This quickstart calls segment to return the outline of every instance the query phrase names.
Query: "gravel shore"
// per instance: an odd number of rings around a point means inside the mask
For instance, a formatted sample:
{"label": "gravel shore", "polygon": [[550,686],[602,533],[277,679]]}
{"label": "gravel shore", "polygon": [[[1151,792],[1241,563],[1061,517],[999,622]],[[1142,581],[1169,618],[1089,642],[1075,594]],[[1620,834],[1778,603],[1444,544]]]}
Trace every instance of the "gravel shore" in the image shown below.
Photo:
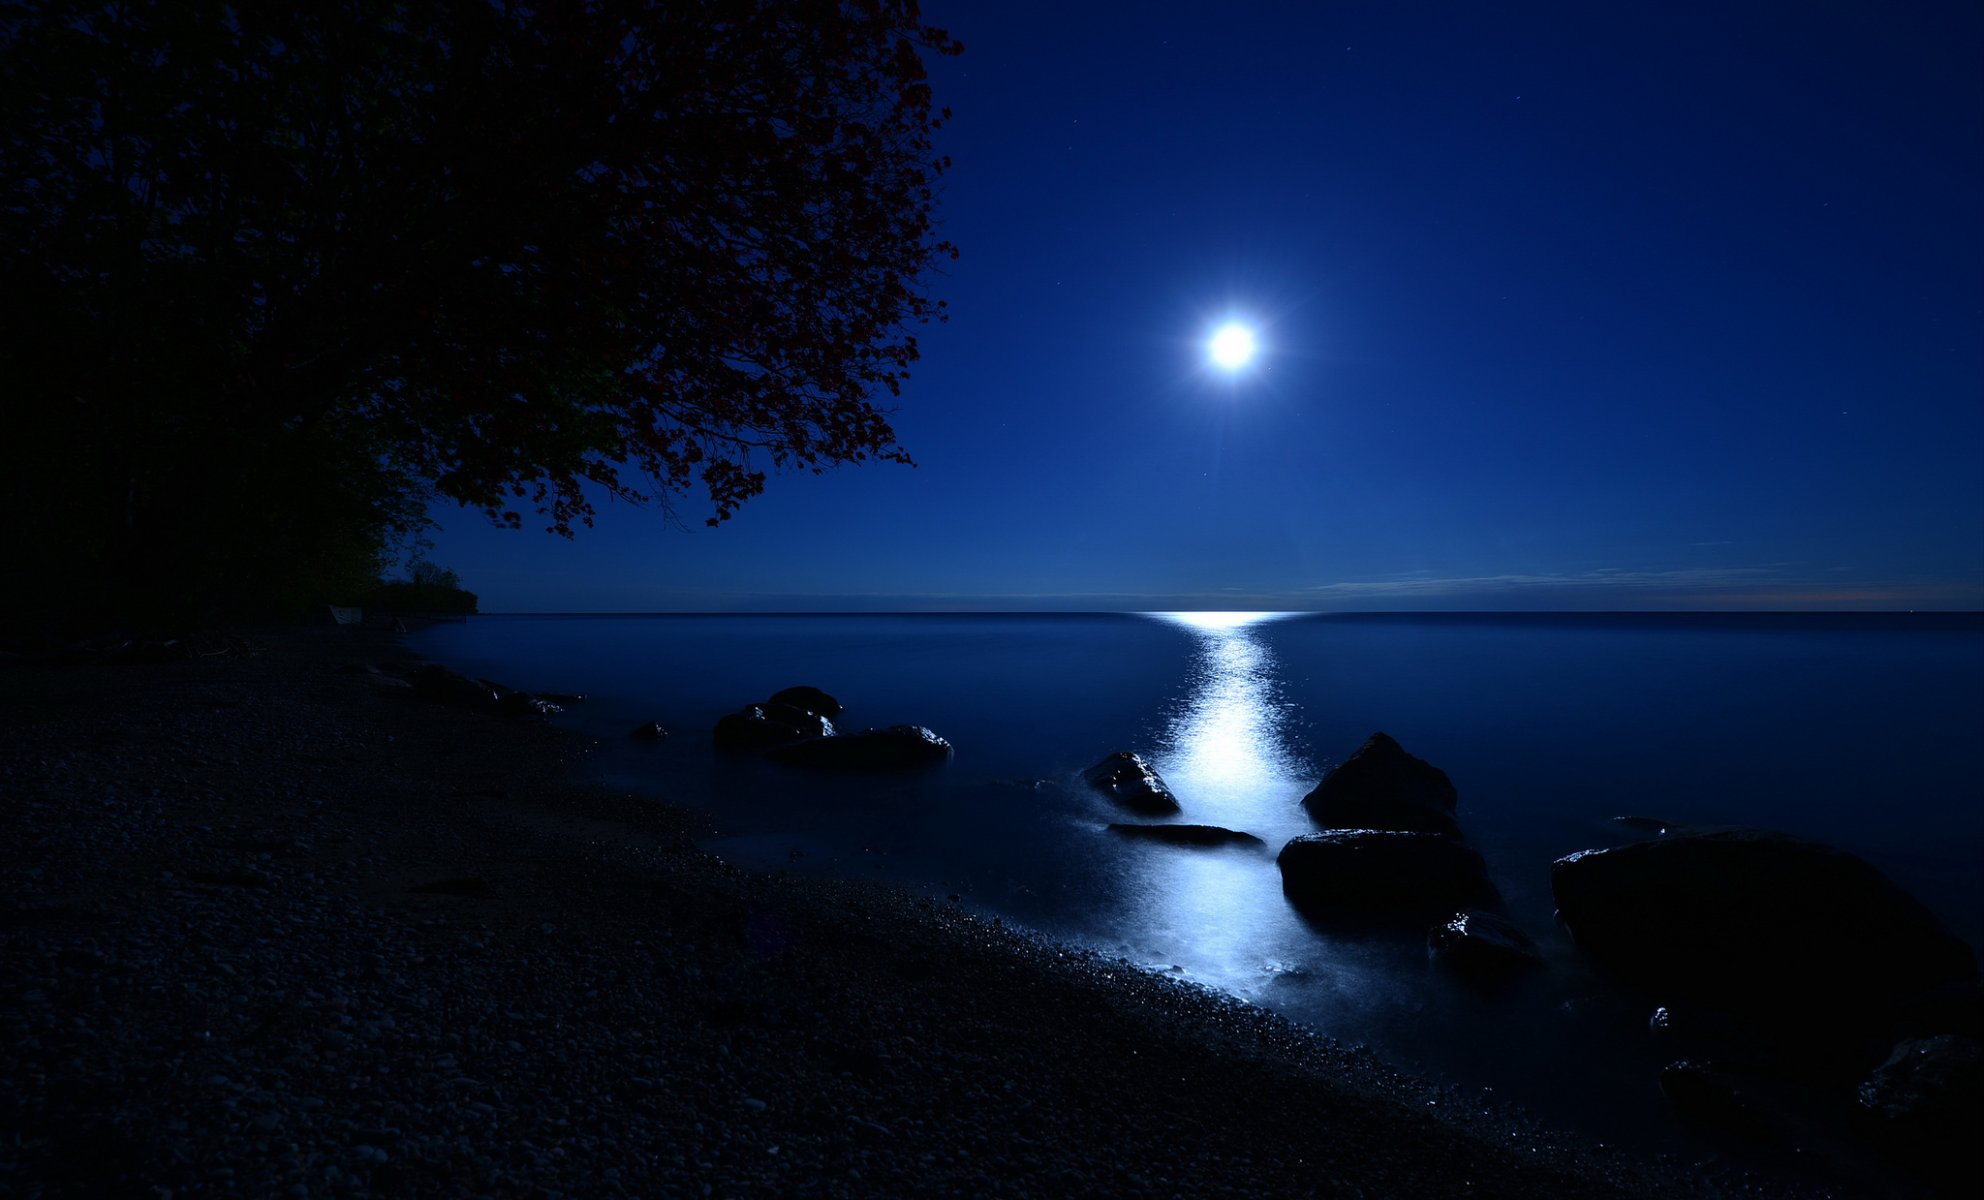
{"label": "gravel shore", "polygon": [[698,816],[585,784],[586,739],[544,726],[411,702],[362,668],[400,653],[389,637],[366,630],[274,631],[252,639],[256,651],[155,665],[18,667],[0,672],[0,857],[8,887],[0,919],[0,1014],[9,1050],[0,1086],[0,1192],[12,1196],[1179,1196],[1582,1196],[1760,1194],[1743,1180],[1566,1144],[1518,1117],[1408,1079],[1255,1008],[1034,938],[938,898],[812,877],[743,873],[696,847]]}

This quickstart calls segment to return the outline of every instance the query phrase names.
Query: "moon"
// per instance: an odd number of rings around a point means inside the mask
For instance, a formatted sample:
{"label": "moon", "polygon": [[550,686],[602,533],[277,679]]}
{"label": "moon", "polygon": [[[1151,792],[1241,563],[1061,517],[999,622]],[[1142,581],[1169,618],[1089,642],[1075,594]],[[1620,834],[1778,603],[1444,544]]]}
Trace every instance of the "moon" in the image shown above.
{"label": "moon", "polygon": [[1244,325],[1235,322],[1223,325],[1214,332],[1207,345],[1208,355],[1213,364],[1226,371],[1239,371],[1254,359],[1258,351],[1258,343],[1255,333]]}

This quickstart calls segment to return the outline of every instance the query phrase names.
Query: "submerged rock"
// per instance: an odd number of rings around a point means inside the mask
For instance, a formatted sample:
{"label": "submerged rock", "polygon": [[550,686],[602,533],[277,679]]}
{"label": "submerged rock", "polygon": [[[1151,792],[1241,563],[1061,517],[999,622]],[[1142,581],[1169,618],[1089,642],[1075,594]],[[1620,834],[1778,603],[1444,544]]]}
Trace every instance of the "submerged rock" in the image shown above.
{"label": "submerged rock", "polygon": [[1146,824],[1112,823],[1107,827],[1111,832],[1134,839],[1156,841],[1174,845],[1206,847],[1237,844],[1259,846],[1264,845],[1262,839],[1254,835],[1221,827],[1197,824]]}
{"label": "submerged rock", "polygon": [[1178,801],[1147,761],[1134,752],[1117,751],[1084,772],[1084,779],[1092,787],[1125,808],[1143,815],[1169,815],[1181,811]]}
{"label": "submerged rock", "polygon": [[1972,1039],[1952,1034],[1901,1042],[1882,1065],[1858,1087],[1858,1100],[1877,1134],[1891,1150],[1914,1160],[1923,1173],[1957,1183],[1951,1176],[1967,1169],[1973,1180],[1980,1170],[1975,1141],[1978,1129],[1984,1129],[1984,1046]]}
{"label": "submerged rock", "polygon": [[1479,853],[1455,839],[1430,832],[1383,830],[1335,830],[1295,837],[1283,847],[1276,861],[1282,874],[1284,892],[1297,907],[1318,915],[1353,913],[1388,915],[1425,915],[1493,900],[1495,894]]}
{"label": "submerged rock", "polygon": [[1458,793],[1444,771],[1405,751],[1399,743],[1383,732],[1377,732],[1321,781],[1302,801],[1303,807],[1320,826],[1331,829],[1367,829],[1413,831],[1453,834],[1459,832],[1455,814]]}
{"label": "submerged rock", "polygon": [[1560,918],[1583,953],[1625,980],[1646,990],[1739,1013],[1801,1013],[1808,1017],[1883,1007],[1905,996],[1976,975],[1975,957],[1926,908],[1866,862],[1838,849],[1771,831],[1739,828],[1672,833],[1658,840],[1574,854],[1553,863],[1552,884]]}
{"label": "submerged rock", "polygon": [[630,737],[637,741],[657,742],[665,740],[669,735],[669,731],[658,722],[649,721],[635,727],[630,733]]}
{"label": "submerged rock", "polygon": [[762,706],[751,705],[720,718],[713,733],[715,748],[727,751],[750,751],[770,748],[808,738],[832,737],[835,731],[827,718],[801,712],[788,706],[780,706],[775,713]]}
{"label": "submerged rock", "polygon": [[522,692],[509,691],[502,694],[496,703],[496,711],[507,716],[548,716],[563,712],[563,707],[542,697]]}
{"label": "submerged rock", "polygon": [[949,759],[953,749],[949,742],[925,727],[905,724],[882,729],[870,729],[852,734],[807,739],[774,748],[770,754],[775,760],[792,766],[853,770],[880,770],[932,765]]}
{"label": "submerged rock", "polygon": [[1509,920],[1496,914],[1479,910],[1457,912],[1428,932],[1428,950],[1436,962],[1460,974],[1482,981],[1499,979],[1542,963],[1542,957],[1534,942]]}
{"label": "submerged rock", "polygon": [[802,685],[783,689],[771,696],[767,705],[786,705],[825,718],[839,717],[844,710],[839,701],[819,688]]}

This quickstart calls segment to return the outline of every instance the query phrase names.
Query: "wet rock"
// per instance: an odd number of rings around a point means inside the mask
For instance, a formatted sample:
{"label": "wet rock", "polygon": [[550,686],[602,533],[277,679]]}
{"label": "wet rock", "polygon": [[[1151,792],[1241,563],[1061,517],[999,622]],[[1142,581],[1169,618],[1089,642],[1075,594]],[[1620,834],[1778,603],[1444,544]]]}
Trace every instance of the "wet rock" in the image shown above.
{"label": "wet rock", "polygon": [[1976,1151],[1977,1130],[1984,1129],[1984,1046],[1972,1039],[1951,1034],[1900,1042],[1885,1062],[1858,1086],[1858,1101],[1877,1135],[1890,1150],[1912,1160],[1920,1172],[1953,1184],[1952,1176],[1967,1173],[1974,1180],[1980,1166]]}
{"label": "wet rock", "polygon": [[1159,841],[1167,844],[1202,847],[1229,845],[1264,846],[1263,840],[1252,834],[1216,826],[1196,824],[1144,824],[1112,823],[1107,827],[1111,832],[1138,840]]}
{"label": "wet rock", "polygon": [[848,770],[886,770],[930,765],[945,761],[953,753],[951,744],[925,727],[905,724],[837,736],[806,739],[774,748],[770,755],[777,761],[792,766]]}
{"label": "wet rock", "polygon": [[783,705],[776,716],[762,706],[751,705],[721,718],[713,731],[716,749],[728,751],[748,751],[765,749],[809,738],[831,737],[835,734],[831,722],[824,718],[802,713]]}
{"label": "wet rock", "polygon": [[562,706],[546,699],[529,693],[510,691],[500,695],[496,703],[496,712],[508,716],[550,716],[564,711]]}
{"label": "wet rock", "polygon": [[1461,975],[1481,981],[1499,980],[1541,963],[1542,957],[1534,942],[1509,920],[1496,914],[1479,910],[1457,912],[1428,932],[1428,949],[1435,961]]}
{"label": "wet rock", "polygon": [[1697,1060],[1679,1060],[1663,1068],[1658,1079],[1661,1091],[1677,1114],[1691,1123],[1740,1140],[1757,1142],[1772,1141],[1776,1131],[1763,1108],[1747,1093],[1736,1076]]}
{"label": "wet rock", "polygon": [[498,689],[484,681],[476,680],[450,668],[436,664],[426,664],[414,669],[407,678],[417,698],[432,702],[471,708],[494,708],[498,698]]}
{"label": "wet rock", "polygon": [[1494,890],[1478,852],[1455,839],[1430,832],[1384,830],[1335,830],[1296,837],[1284,846],[1277,858],[1285,893],[1296,906],[1317,915],[1344,913],[1421,916],[1494,900]]}
{"label": "wet rock", "polygon": [[1139,814],[1157,816],[1180,812],[1178,801],[1147,761],[1134,752],[1117,751],[1084,772],[1084,779],[1092,787],[1123,807]]}
{"label": "wet rock", "polygon": [[1378,829],[1452,834],[1459,832],[1455,814],[1458,793],[1444,771],[1407,752],[1387,734],[1378,731],[1327,776],[1301,802],[1316,824],[1328,829]]}
{"label": "wet rock", "polygon": [[1579,852],[1553,863],[1552,882],[1560,918],[1584,954],[1623,979],[1648,991],[1741,1014],[1801,1014],[1801,1019],[1828,1020],[1841,1013],[1870,1013],[1910,994],[1976,975],[1970,948],[1948,934],[1932,914],[1869,864],[1835,848],[1756,828],[1684,832],[1608,850]]}
{"label": "wet rock", "polygon": [[583,694],[548,692],[536,693],[540,699],[556,704],[567,707],[583,703],[587,697]]}
{"label": "wet rock", "polygon": [[650,721],[633,728],[629,736],[638,741],[657,742],[664,740],[669,736],[669,731],[659,723]]}
{"label": "wet rock", "polygon": [[802,685],[783,689],[771,696],[767,703],[771,705],[788,705],[801,711],[827,718],[838,717],[844,710],[842,704],[835,698],[819,688]]}

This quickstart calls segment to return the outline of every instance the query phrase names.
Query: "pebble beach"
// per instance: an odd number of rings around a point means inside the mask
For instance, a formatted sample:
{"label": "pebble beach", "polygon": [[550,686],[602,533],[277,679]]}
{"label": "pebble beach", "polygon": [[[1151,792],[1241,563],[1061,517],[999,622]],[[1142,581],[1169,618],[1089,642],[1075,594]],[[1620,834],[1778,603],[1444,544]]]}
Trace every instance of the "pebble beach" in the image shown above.
{"label": "pebble beach", "polygon": [[1716,1162],[1645,1161],[1549,1132],[1519,1113],[1413,1078],[1255,1007],[1013,928],[941,896],[795,874],[746,872],[699,848],[707,817],[588,782],[589,739],[540,723],[416,702],[376,667],[405,657],[392,635],[369,629],[265,630],[228,641],[226,653],[148,664],[0,668],[0,1020],[8,1048],[0,1086],[0,1193],[12,1196],[1152,1196],[1685,1196],[1786,1194]]}

